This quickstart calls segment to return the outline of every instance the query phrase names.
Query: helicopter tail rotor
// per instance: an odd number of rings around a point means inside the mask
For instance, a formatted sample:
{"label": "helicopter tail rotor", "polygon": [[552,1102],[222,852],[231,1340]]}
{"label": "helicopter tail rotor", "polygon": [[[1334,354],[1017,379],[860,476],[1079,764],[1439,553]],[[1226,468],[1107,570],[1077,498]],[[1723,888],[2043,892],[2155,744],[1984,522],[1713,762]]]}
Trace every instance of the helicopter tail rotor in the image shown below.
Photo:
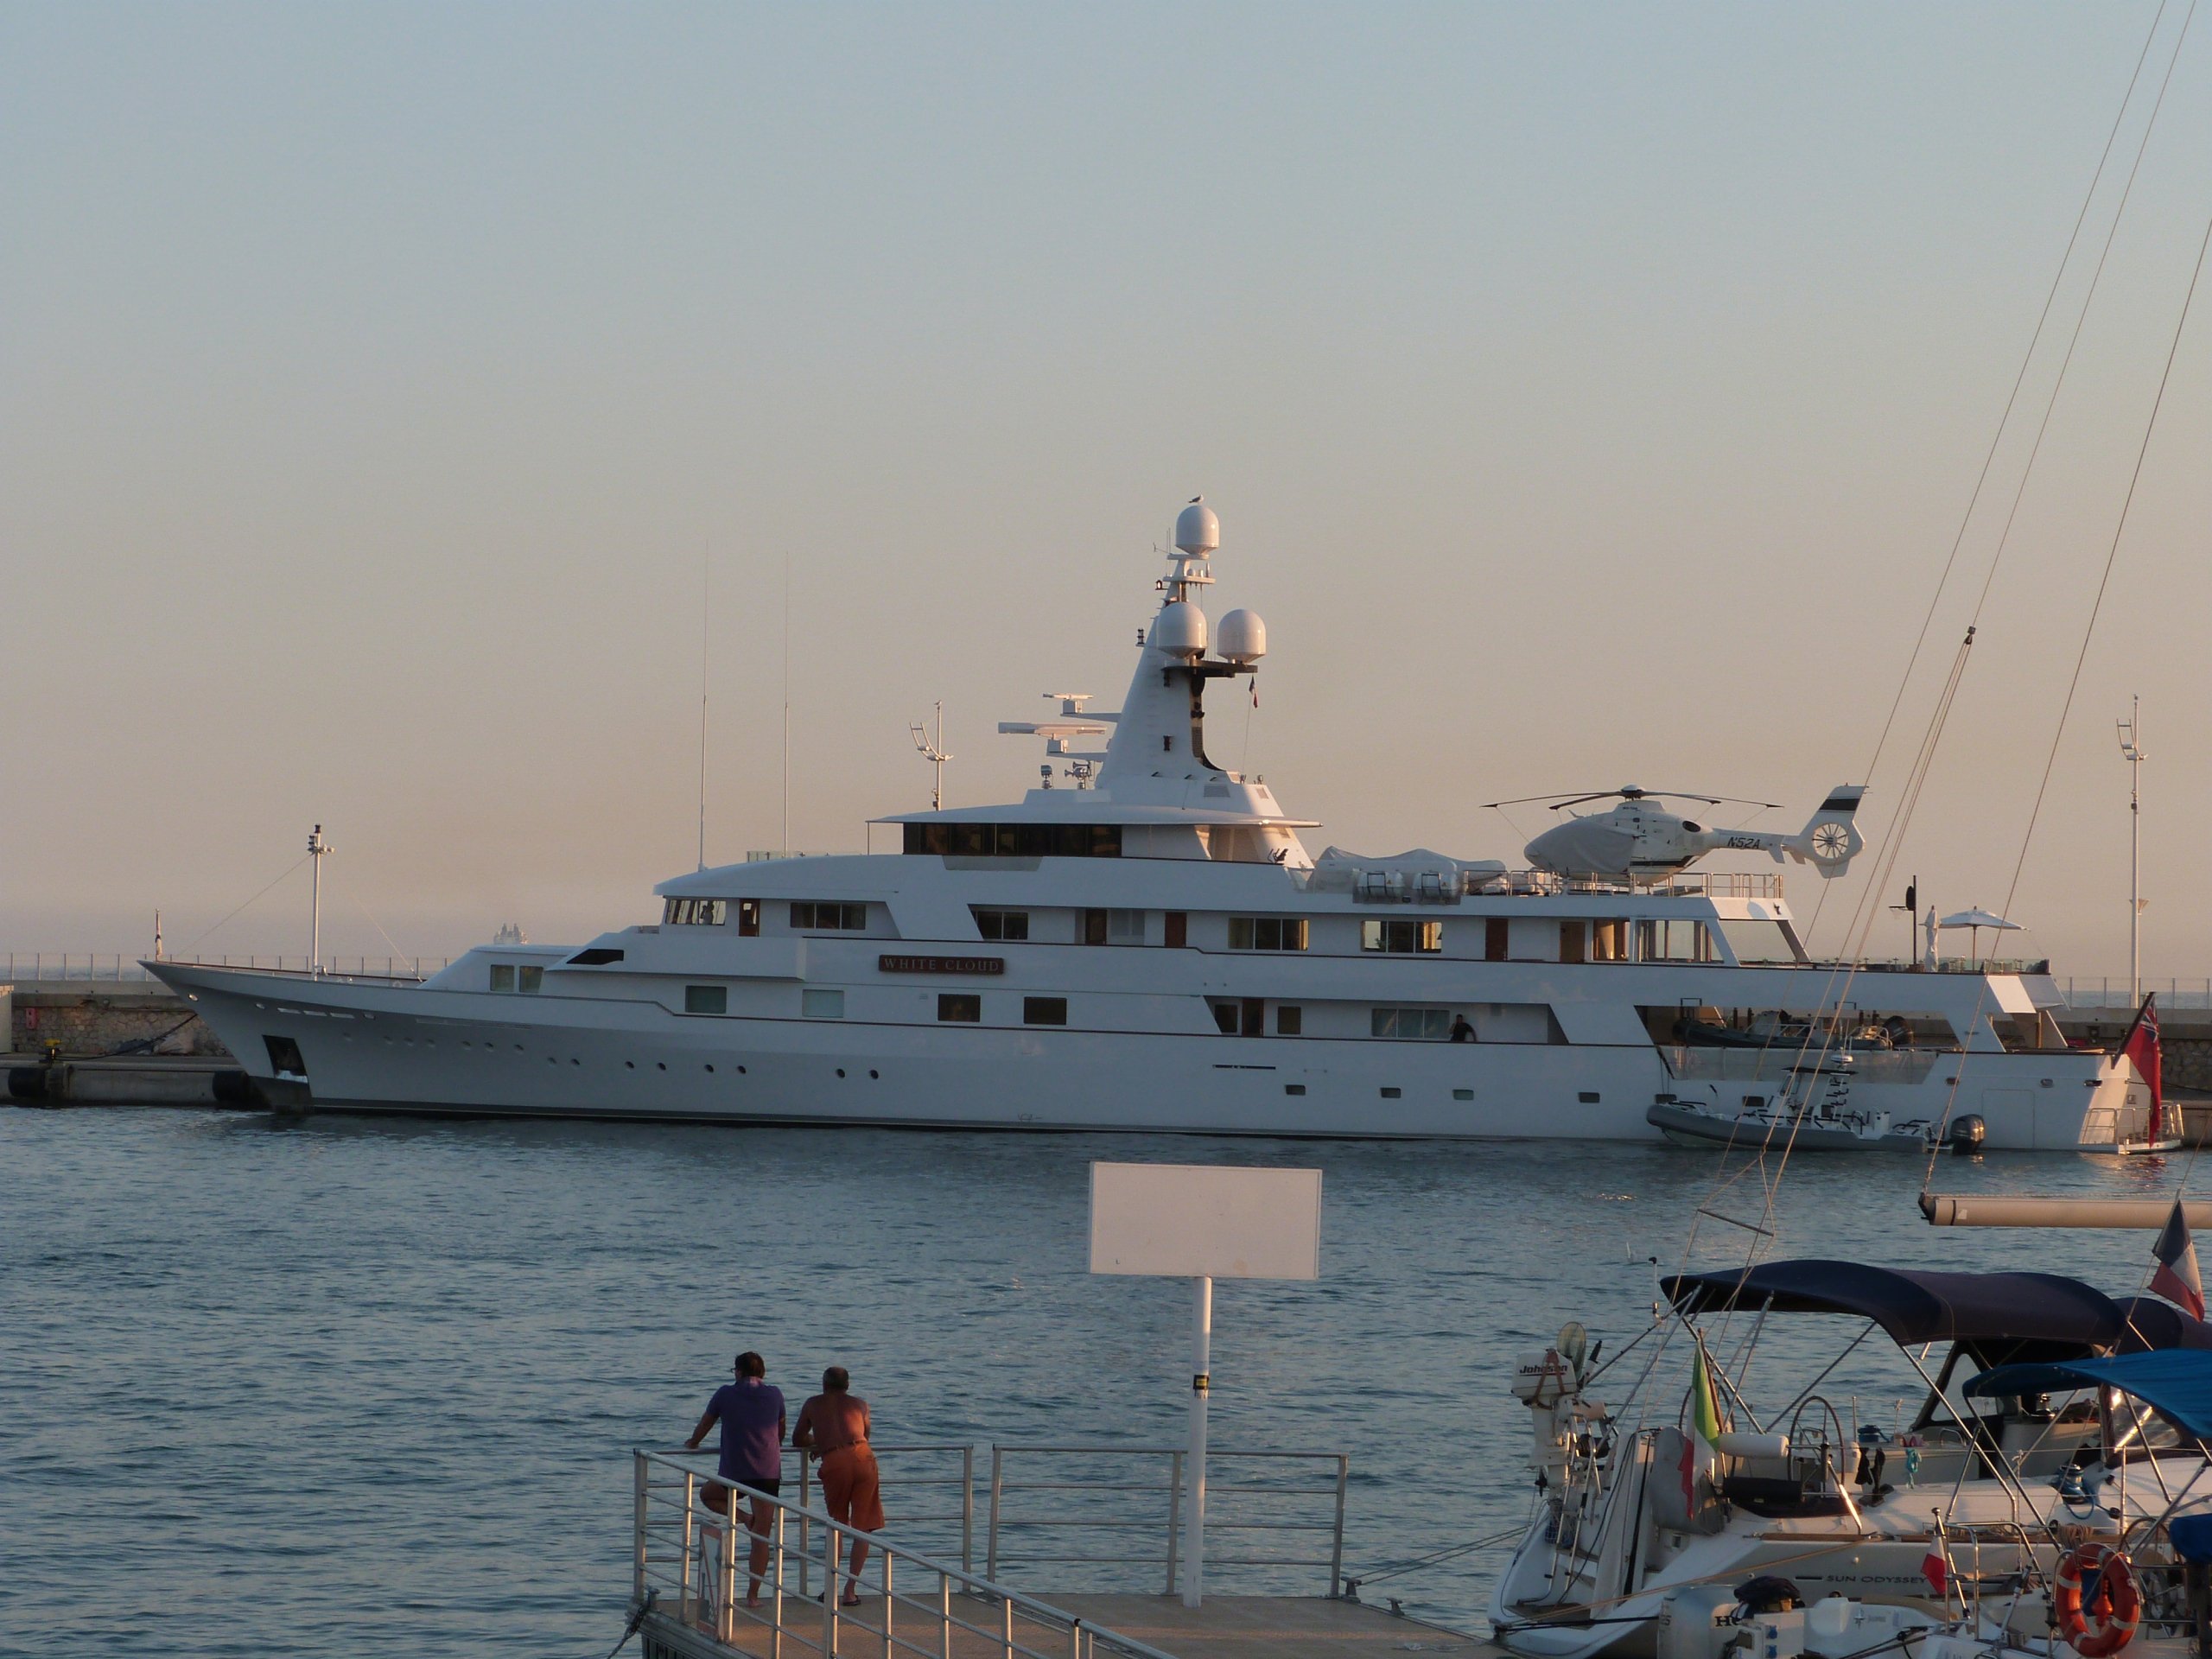
{"label": "helicopter tail rotor", "polygon": [[1788,838],[1783,848],[1794,859],[1812,864],[1825,880],[1842,875],[1866,843],[1854,822],[1855,812],[1866,791],[1865,786],[1844,785],[1834,788],[1799,834]]}

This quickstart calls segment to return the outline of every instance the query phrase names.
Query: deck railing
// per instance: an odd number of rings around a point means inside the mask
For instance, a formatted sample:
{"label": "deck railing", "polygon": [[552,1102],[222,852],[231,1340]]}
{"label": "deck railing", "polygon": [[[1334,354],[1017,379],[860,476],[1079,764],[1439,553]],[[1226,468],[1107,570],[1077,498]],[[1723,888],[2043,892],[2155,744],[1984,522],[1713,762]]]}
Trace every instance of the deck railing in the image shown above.
{"label": "deck railing", "polygon": [[[1181,1553],[1185,1452],[1179,1447],[1094,1444],[992,1446],[985,1572],[994,1577],[1005,1567],[1111,1567],[1118,1579],[1158,1574],[1165,1593],[1175,1593]],[[1208,1453],[1205,1568],[1268,1569],[1283,1580],[1322,1578],[1320,1594],[1334,1596],[1341,1583],[1348,1457],[1337,1452],[1215,1449]]]}
{"label": "deck railing", "polygon": [[1783,877],[1780,873],[1688,871],[1633,887],[1623,880],[1564,877],[1548,870],[1461,868],[1451,872],[1382,868],[1292,873],[1298,890],[1345,893],[1357,904],[1457,905],[1470,896],[1558,897],[1612,896],[1736,898],[1779,899],[1783,897]]}
{"label": "deck railing", "polygon": [[[2068,1007],[2087,1011],[2133,1011],[2135,1004],[2126,976],[2099,978],[2069,976],[2059,982],[2060,995]],[[2212,1008],[2212,979],[2145,978],[2140,982],[2143,993],[2155,995],[2158,1006],[2164,1010]]]}
{"label": "deck railing", "polygon": [[[0,952],[0,983],[148,982],[155,978],[138,958],[124,953],[33,952]],[[450,965],[449,957],[325,957],[320,976],[420,981]],[[167,957],[182,965],[233,967],[277,973],[310,975],[308,956],[225,956]]]}
{"label": "deck railing", "polygon": [[[633,1453],[632,1608],[675,1621],[732,1654],[758,1655],[759,1649],[740,1639],[764,1635],[767,1659],[783,1659],[787,1641],[823,1656],[880,1654],[882,1659],[951,1659],[956,1649],[997,1653],[1001,1659],[1093,1659],[1102,1650],[1129,1659],[1170,1659],[1161,1650],[887,1537],[860,1532],[809,1504],[735,1491],[728,1517],[705,1501],[719,1484],[711,1473],[679,1456],[639,1450]],[[866,1541],[871,1554],[855,1588],[868,1592],[866,1600],[849,1609],[842,1599],[854,1541]],[[766,1550],[758,1605],[751,1605],[749,1557],[757,1540]],[[768,1527],[758,1535],[748,1526],[748,1508],[757,1503],[766,1510]]]}

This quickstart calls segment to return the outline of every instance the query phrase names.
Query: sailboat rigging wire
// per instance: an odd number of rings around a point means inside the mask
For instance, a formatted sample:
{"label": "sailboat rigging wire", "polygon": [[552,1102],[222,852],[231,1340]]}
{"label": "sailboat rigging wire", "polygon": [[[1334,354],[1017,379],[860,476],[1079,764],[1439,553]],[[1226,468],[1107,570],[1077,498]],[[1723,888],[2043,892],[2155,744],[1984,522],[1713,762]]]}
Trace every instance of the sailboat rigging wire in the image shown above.
{"label": "sailboat rigging wire", "polygon": [[[402,948],[378,920],[368,909],[365,902],[349,888],[345,897],[385,940],[395,957],[408,958],[410,954]],[[333,882],[334,893],[337,884]]]}
{"label": "sailboat rigging wire", "polygon": [[[1832,971],[1820,1007],[1834,1007],[1835,1014],[1826,1022],[1826,1030],[1808,1029],[1798,1046],[1797,1065],[1791,1069],[1793,1077],[1805,1073],[1805,1056],[1819,1036],[1819,1050],[1809,1075],[1816,1078],[1839,1039],[1848,1041],[1844,1033],[1843,1003],[1865,958],[1880,897],[1902,852],[1905,835],[1915,814],[1958,694],[1979,626],[1979,620],[2194,14],[2197,0],[2192,0],[2160,83],[2160,89],[2146,123],[2131,169],[2070,337],[2058,376],[2038,424],[2037,434],[1968,626],[1955,655],[1940,697],[1925,729],[1909,772],[1907,786],[1880,838],[1883,842],[1877,861],[1878,879],[1863,892],[1845,935],[1850,949],[1839,973]],[[1885,745],[1929,628],[1954,568],[1998,448],[2010,423],[2026,372],[2037,349],[2166,10],[2165,0],[2161,0],[2084,200],[1995,435],[1993,436],[1989,456],[1986,458],[1904,675],[1900,678],[1899,689],[1878,741],[1867,774],[1871,776]],[[1752,1170],[1758,1169],[1762,1179],[1762,1220],[1769,1225],[1764,1230],[1757,1230],[1745,1250],[1738,1288],[1756,1264],[1763,1243],[1770,1236],[1781,1181],[1811,1104],[1809,1092],[1803,1106],[1790,1115],[1789,1131],[1770,1174],[1766,1170],[1764,1155],[1773,1135],[1770,1128],[1758,1158],[1747,1160],[1732,1173],[1727,1172],[1726,1159],[1731,1147],[1721,1149],[1721,1176],[1704,1205],[1698,1205],[1683,1245],[1682,1268],[1687,1272],[1695,1249],[1702,1219],[1713,1213],[1707,1207]],[[1923,1179],[1923,1190],[1932,1178],[1933,1160],[1940,1148],[1956,1101],[1957,1079],[1964,1075],[1963,1063],[1953,1080],[1936,1133],[1930,1136],[1927,1175]],[[1646,1369],[1647,1378],[1655,1371],[1667,1343],[1664,1338]],[[1639,1422],[1648,1420],[1650,1408],[1649,1400],[1640,1400]],[[1773,1039],[1761,1047],[1759,1063],[1764,1064]],[[1981,1016],[1979,997],[1974,1024],[1978,1027]],[[2189,296],[2193,299],[2197,276],[2192,275]],[[2165,374],[2170,375],[2174,350],[2170,349]],[[2163,401],[2166,377],[2162,376],[2158,397]],[[1972,1031],[1960,1034],[1961,1045],[1971,1039]],[[1986,980],[1984,980],[1980,997],[1986,998]],[[2132,503],[2135,482],[2131,481],[2128,499]],[[2108,581],[2112,556],[2108,556],[2106,573]],[[2181,333],[2177,326],[2174,345],[2177,349]],[[2198,271],[2203,262],[2203,250],[2200,249]],[[2075,679],[2078,682],[2081,664],[2077,661]],[[2208,226],[2208,240],[2212,241],[2212,225]],[[2115,532],[2113,551],[2116,553],[2119,533]],[[2046,766],[2044,784],[2048,785],[2049,765]],[[1720,1326],[1725,1335],[1728,1315]],[[2188,304],[2184,303],[2183,321],[2185,322]],[[2143,461],[2139,453],[2137,475]],[[2013,878],[2016,887],[2018,879],[2018,867]],[[1926,1381],[1924,1370],[1915,1363]],[[2101,604],[2104,587],[2098,591]],[[1815,921],[1817,923],[1819,906],[1816,906]],[[2025,843],[2023,844],[2022,861],[2024,861]],[[2144,442],[2147,449],[2148,429]],[[2073,690],[2069,685],[2069,705]],[[2123,508],[2122,528],[2126,511]]]}
{"label": "sailboat rigging wire", "polygon": [[184,949],[189,951],[277,886],[304,864],[312,855],[303,855],[298,860],[249,899],[239,905],[213,926],[204,930],[187,944]]}
{"label": "sailboat rigging wire", "polygon": [[1775,1414],[1776,1421],[1780,1421],[1805,1402],[1819,1386],[1878,1327],[1875,1322],[1870,1320],[1847,1346],[1790,1401]]}
{"label": "sailboat rigging wire", "polygon": [[[1893,700],[1865,772],[1870,780],[1879,763],[1936,615],[1956,563],[2029,370],[2037,352],[2126,116],[2167,8],[2167,0],[2160,1],[2082,203],[1992,438],[1898,683]],[[1812,925],[1817,926],[1819,910],[1817,904]]]}
{"label": "sailboat rigging wire", "polygon": [[[2209,217],[2144,431],[2051,740],[2005,900],[2005,910],[2010,912],[2016,898],[2063,737],[2105,598],[2177,354],[2201,279],[2208,250],[2212,248],[2212,219]],[[1947,1125],[1955,1104],[1958,1084],[1955,1077],[1942,1122]],[[1977,997],[1974,1019],[1980,1024],[1987,993],[1986,976]],[[1932,1183],[1934,1154],[1932,1150],[1923,1180],[1923,1192]],[[1964,1077],[1963,1064],[1956,1076]]]}
{"label": "sailboat rigging wire", "polygon": [[1637,1334],[1583,1380],[1586,1388],[1605,1376],[1622,1357],[1633,1350],[1655,1331],[1659,1329],[1665,1321],[1656,1319]]}
{"label": "sailboat rigging wire", "polygon": [[[2036,464],[2114,241],[2156,124],[2196,7],[2196,0],[2190,0],[2138,145],[2129,172],[2076,315],[2065,351],[2037,425],[2037,427],[1970,620],[1967,638],[1973,637],[2002,563],[2028,485],[2034,474]],[[2141,72],[2165,10],[2165,0],[2162,1],[2145,43],[2092,181],[2062,262],[2022,366],[1992,446],[1992,456],[2001,439],[2017,398],[2019,385],[2039,343],[2052,303],[2079,237],[2079,233],[2111,153],[2112,147],[2140,79]],[[1851,924],[1846,927],[1847,942],[1857,932],[1863,936],[1871,933],[1872,925],[1879,912],[1878,894],[1888,890],[1889,870],[1900,849],[1912,814],[1902,797],[1878,842],[1889,856],[1886,861],[1878,855],[1878,879],[1863,889]],[[1979,478],[1966,518],[1961,522],[1959,541],[1955,541],[1922,628],[1922,640],[1948,578],[1983,484]],[[1920,646],[1917,641],[1893,705],[1891,718],[1893,721],[1912,670],[1916,662]],[[1954,686],[1941,701],[1939,716],[1930,723],[1932,736],[1940,736],[1941,721],[1948,718],[1949,704],[1956,691]],[[1878,743],[1875,759],[1867,770],[1870,779],[1889,732],[1891,722],[1885,722],[1881,741]],[[1923,740],[1923,754],[1932,761],[1933,737]],[[1816,927],[1826,895],[1823,892],[1821,904],[1816,904],[1811,927]],[[1864,954],[1862,946],[1850,946],[1847,952],[1854,958]],[[1918,790],[1911,790],[1912,799],[1916,803]],[[1989,465],[1986,460],[1982,477],[1986,478]]]}
{"label": "sailboat rigging wire", "polygon": [[[2039,420],[2035,435],[1971,616],[1967,637],[1969,644],[1974,637],[2003,558],[2067,377],[2140,168],[2196,11],[2197,0],[2190,0],[2141,135],[2124,185],[2069,334],[2068,344]],[[1902,846],[1943,727],[1957,692],[1955,677],[1941,698],[1916,760],[1917,776],[1900,801],[1881,837],[1877,880],[1863,890],[1846,933],[1847,944],[1857,932],[1858,943],[1848,944],[1848,952],[1854,963],[1864,955],[1864,943],[1879,913],[1879,894],[1886,890]],[[2157,34],[2158,21],[2156,17],[2113,131],[2116,135],[2139,77],[2144,60]],[[2101,177],[2113,140],[2108,137],[2104,157],[2101,157],[2098,173]],[[1953,1107],[1948,1100],[1942,1121],[1947,1124]],[[2085,197],[2084,215],[2097,182],[2093,179],[2089,199]],[[1974,1020],[1978,1027],[1981,1012],[1978,1007]],[[2163,16],[2165,0],[2161,0],[2159,16]],[[2039,319],[2037,334],[2039,338],[2044,321]],[[2069,257],[2075,244],[2069,238]],[[1962,662],[1954,671],[1962,673]],[[2036,346],[2031,340],[2030,358]],[[1947,562],[1945,581],[1950,569]]]}
{"label": "sailboat rigging wire", "polygon": [[1347,1579],[1347,1587],[1363,1586],[1384,1581],[1430,1565],[1434,1565],[1522,1537],[1528,1528],[1524,1523],[1482,1539],[1446,1548],[1427,1555],[1385,1566]]}
{"label": "sailboat rigging wire", "polygon": [[1700,1338],[1697,1345],[1707,1362],[1707,1371],[1751,1424],[1754,1432],[1765,1432],[1756,1413],[1725,1368],[1711,1361],[1710,1352]]}
{"label": "sailboat rigging wire", "polygon": [[2092,275],[2010,510],[1973,615],[1978,620],[1992,588],[2021,502],[2085,324],[2147,148],[2196,9],[2196,0],[2190,0],[2110,226]]}
{"label": "sailboat rigging wire", "polygon": [[2145,429],[2067,689],[2006,898],[2008,910],[2016,893],[2059,747],[2101,612],[2170,380],[2171,369],[2190,315],[2209,248],[2212,248],[2212,219],[2209,219]]}

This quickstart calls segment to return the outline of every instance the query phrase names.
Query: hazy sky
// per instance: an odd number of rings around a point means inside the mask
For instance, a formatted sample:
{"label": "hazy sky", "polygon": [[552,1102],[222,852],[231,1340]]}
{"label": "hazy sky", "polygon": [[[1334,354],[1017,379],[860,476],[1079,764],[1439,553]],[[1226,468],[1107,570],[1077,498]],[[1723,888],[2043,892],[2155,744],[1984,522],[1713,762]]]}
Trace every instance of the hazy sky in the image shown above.
{"label": "hazy sky", "polygon": [[[652,883],[694,863],[702,563],[712,569],[710,859],[778,842],[784,572],[790,579],[793,843],[856,849],[867,816],[927,804],[906,726],[945,700],[953,804],[1009,798],[1035,779],[1037,745],[993,733],[1062,688],[1119,701],[1176,506],[1203,490],[1224,525],[1214,611],[1249,604],[1270,624],[1260,712],[1219,699],[1215,757],[1258,770],[1325,842],[1514,858],[1543,811],[1484,812],[1488,799],[1626,782],[1783,800],[1792,828],[1830,784],[1859,780],[2156,7],[2097,6],[0,6],[0,533],[6,592],[0,949],[143,949],[159,905],[173,949],[303,950],[305,874],[209,932],[327,826],[326,942],[339,951],[454,951],[511,918],[553,940],[648,917]],[[2002,566],[1902,865],[1944,909],[2001,903],[2212,199],[2212,19],[2187,38]],[[2014,912],[2064,972],[2125,971],[2126,810],[2113,718],[2145,701],[2147,967],[2212,974],[2212,728],[2202,647],[2212,593],[2212,290],[2184,335]],[[1988,560],[2186,0],[2172,0],[2052,322],[1867,807],[1885,823]]]}

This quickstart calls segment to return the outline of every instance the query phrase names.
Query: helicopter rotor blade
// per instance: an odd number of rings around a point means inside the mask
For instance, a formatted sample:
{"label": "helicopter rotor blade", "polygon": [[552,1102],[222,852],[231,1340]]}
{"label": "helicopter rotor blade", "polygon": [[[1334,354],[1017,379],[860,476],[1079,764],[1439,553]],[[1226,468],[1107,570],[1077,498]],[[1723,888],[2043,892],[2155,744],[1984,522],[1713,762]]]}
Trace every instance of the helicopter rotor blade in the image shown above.
{"label": "helicopter rotor blade", "polygon": [[[1484,810],[1517,804],[1537,803],[1548,803],[1562,800],[1562,795],[1556,793],[1548,795],[1516,798],[1484,804]],[[1618,792],[1609,791],[1576,796],[1577,800],[1600,798]]]}
{"label": "helicopter rotor blade", "polygon": [[1714,805],[1726,804],[1740,804],[1767,810],[1778,810],[1780,804],[1739,798],[1715,797],[1697,792],[1661,791],[1637,787],[1523,798],[1484,804],[1486,810],[1533,803],[1545,803],[1556,810],[1597,800],[1617,798],[1630,800],[1667,798],[1692,801]]}
{"label": "helicopter rotor blade", "polygon": [[1646,798],[1662,798],[1696,801],[1708,804],[1734,804],[1770,810],[1778,809],[1781,804],[1752,800],[1742,798],[1714,797],[1696,792],[1645,790],[1641,792]]}

